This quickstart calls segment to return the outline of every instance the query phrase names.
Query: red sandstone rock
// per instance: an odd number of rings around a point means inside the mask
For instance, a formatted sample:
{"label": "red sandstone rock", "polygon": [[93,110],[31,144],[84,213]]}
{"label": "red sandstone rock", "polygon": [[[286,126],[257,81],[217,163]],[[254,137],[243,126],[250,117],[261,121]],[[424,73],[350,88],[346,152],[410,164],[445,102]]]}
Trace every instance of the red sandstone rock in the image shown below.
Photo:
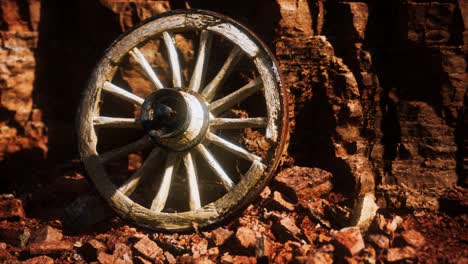
{"label": "red sandstone rock", "polygon": [[406,243],[411,246],[417,248],[419,248],[425,244],[425,237],[420,233],[414,230],[405,230],[407,231],[403,231],[401,234]]}
{"label": "red sandstone rock", "polygon": [[21,219],[25,218],[25,214],[21,200],[12,198],[14,199],[0,199],[0,220],[3,219]]}
{"label": "red sandstone rock", "polygon": [[205,239],[200,239],[198,242],[194,243],[194,244],[191,249],[192,253],[194,257],[197,257],[208,254],[207,253],[208,247],[208,241]]}
{"label": "red sandstone rock", "polygon": [[47,256],[36,256],[38,257],[31,258],[26,260],[21,263],[23,264],[54,264],[54,260],[51,258]]}
{"label": "red sandstone rock", "polygon": [[293,240],[297,240],[301,232],[301,230],[296,226],[295,219],[289,216],[279,219],[273,223],[271,229],[275,235],[275,237],[282,241]]}
{"label": "red sandstone rock", "polygon": [[406,246],[408,247],[398,248],[389,248],[387,252],[387,261],[390,262],[394,262],[401,261],[401,260],[414,258],[416,256],[416,252],[413,248]]}
{"label": "red sandstone rock", "polygon": [[0,263],[5,263],[14,262],[15,258],[15,257],[10,254],[6,249],[2,248],[0,248]]}
{"label": "red sandstone rock", "polygon": [[136,264],[152,264],[152,262],[147,260],[140,256],[137,256],[133,259]]}
{"label": "red sandstone rock", "polygon": [[232,235],[233,233],[234,232],[224,228],[219,228],[207,233],[208,233],[208,235],[215,246],[219,246],[223,245]]}
{"label": "red sandstone rock", "polygon": [[39,243],[44,242],[61,241],[63,237],[62,232],[52,227],[47,225],[40,228],[32,233],[30,240],[32,242],[37,242]]}
{"label": "red sandstone rock", "polygon": [[117,243],[116,245],[115,243],[115,248],[113,254],[113,258],[116,263],[122,263],[128,264],[133,263],[132,258],[133,255],[131,250],[128,246],[123,243]]}
{"label": "red sandstone rock", "polygon": [[284,211],[294,211],[295,209],[294,205],[291,203],[285,200],[283,196],[280,192],[274,190],[271,200],[268,201],[267,206],[269,208],[273,210]]}
{"label": "red sandstone rock", "polygon": [[83,255],[87,261],[92,261],[96,260],[99,253],[104,252],[108,249],[107,248],[105,244],[95,239],[92,239],[83,244],[83,245],[80,249],[80,251]]}
{"label": "red sandstone rock", "polygon": [[30,231],[28,228],[23,226],[16,223],[11,223],[4,221],[0,223],[0,239],[5,242],[15,246],[22,247],[26,246],[27,243],[30,237]]}
{"label": "red sandstone rock", "polygon": [[73,245],[74,244],[69,241],[51,241],[53,242],[35,243],[30,243],[27,248],[27,251],[32,255],[52,255],[61,254],[66,251],[69,251],[73,249]]}
{"label": "red sandstone rock", "polygon": [[139,241],[133,246],[137,253],[141,255],[150,260],[154,261],[160,256],[163,254],[163,251],[154,241],[150,240],[147,236]]}
{"label": "red sandstone rock", "polygon": [[240,227],[236,232],[235,237],[241,247],[245,249],[251,248],[255,247],[257,242],[256,239],[256,235],[254,231],[247,227]]}
{"label": "red sandstone rock", "polygon": [[348,254],[352,256],[358,253],[363,249],[365,248],[364,240],[363,240],[359,227],[347,227],[333,233],[333,235],[338,244],[344,248],[347,253]]}
{"label": "red sandstone rock", "polygon": [[164,251],[164,255],[167,263],[172,264],[178,263],[177,262],[175,258],[170,252],[166,251],[165,253]]}
{"label": "red sandstone rock", "polygon": [[261,236],[257,238],[257,242],[255,250],[255,255],[257,259],[266,261],[271,262],[271,258],[274,253],[273,242],[266,236],[262,234]]}
{"label": "red sandstone rock", "polygon": [[307,203],[313,198],[317,198],[330,192],[333,187],[331,182],[332,176],[330,173],[317,168],[298,167],[297,166],[281,171],[275,178],[274,184],[278,190],[294,201],[304,202]]}
{"label": "red sandstone rock", "polygon": [[242,256],[232,256],[228,254],[226,254],[221,257],[221,263],[224,264],[256,264],[257,262],[257,261],[254,257]]}
{"label": "red sandstone rock", "polygon": [[371,234],[370,236],[369,234],[368,240],[377,246],[381,249],[385,249],[389,248],[390,242],[389,238],[384,235],[376,234]]}

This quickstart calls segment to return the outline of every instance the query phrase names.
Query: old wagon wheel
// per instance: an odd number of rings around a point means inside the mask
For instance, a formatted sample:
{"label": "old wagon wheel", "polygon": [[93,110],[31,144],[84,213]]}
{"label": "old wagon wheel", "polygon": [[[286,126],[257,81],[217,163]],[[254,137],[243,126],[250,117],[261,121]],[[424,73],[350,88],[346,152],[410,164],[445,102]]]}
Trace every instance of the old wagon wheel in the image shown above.
{"label": "old wagon wheel", "polygon": [[[80,154],[89,175],[101,195],[120,216],[142,226],[162,230],[188,230],[195,224],[202,228],[220,221],[250,203],[265,186],[275,170],[284,148],[288,129],[286,94],[273,56],[263,43],[251,32],[234,20],[212,12],[196,10],[170,12],[148,20],[124,34],[109,48],[94,70],[82,100],[78,121]],[[143,160],[140,167],[128,176],[114,176],[110,164],[126,163],[129,155],[134,153]],[[129,71],[139,73],[144,81],[133,83],[126,75]],[[125,142],[128,133],[138,136],[134,141]],[[183,55],[178,41],[185,43]],[[190,64],[190,54],[195,54]],[[122,114],[126,108],[130,114]],[[141,92],[146,89],[152,92]]]}

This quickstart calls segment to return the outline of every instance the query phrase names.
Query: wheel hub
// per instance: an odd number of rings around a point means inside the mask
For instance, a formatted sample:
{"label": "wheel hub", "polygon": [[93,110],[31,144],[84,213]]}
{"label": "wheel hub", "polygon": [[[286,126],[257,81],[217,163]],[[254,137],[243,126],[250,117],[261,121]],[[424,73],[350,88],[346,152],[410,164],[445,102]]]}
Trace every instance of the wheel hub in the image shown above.
{"label": "wheel hub", "polygon": [[209,115],[202,98],[195,94],[176,89],[167,88],[155,91],[146,98],[142,106],[141,115],[141,121],[145,132],[152,137],[155,142],[165,148],[175,151],[185,151],[197,145],[204,137],[208,127],[208,121]]}

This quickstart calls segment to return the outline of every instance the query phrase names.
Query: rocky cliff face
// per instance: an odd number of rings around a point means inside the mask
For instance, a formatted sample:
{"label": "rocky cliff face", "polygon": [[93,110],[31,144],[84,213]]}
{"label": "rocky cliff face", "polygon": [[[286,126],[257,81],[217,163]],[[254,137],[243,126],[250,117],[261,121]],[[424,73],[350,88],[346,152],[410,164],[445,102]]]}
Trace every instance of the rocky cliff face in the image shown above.
{"label": "rocky cliff face", "polygon": [[[465,105],[467,82],[466,65],[468,38],[468,5],[463,1],[375,1],[295,0],[222,2],[190,1],[71,1],[73,8],[55,1],[40,2],[36,0],[23,1],[2,1],[0,21],[0,55],[2,59],[0,70],[0,157],[3,166],[10,168],[8,164],[21,153],[24,159],[31,153],[41,158],[50,150],[50,161],[63,161],[76,157],[73,123],[79,97],[93,64],[107,45],[122,31],[153,15],[178,8],[201,8],[220,12],[243,22],[265,40],[277,57],[290,92],[292,131],[289,149],[283,160],[283,166],[318,167],[333,173],[337,188],[356,194],[372,192],[375,184],[398,184],[417,189],[442,189],[466,181],[466,142],[463,129],[466,125]],[[43,111],[49,131],[49,145],[45,126],[41,116]]]}

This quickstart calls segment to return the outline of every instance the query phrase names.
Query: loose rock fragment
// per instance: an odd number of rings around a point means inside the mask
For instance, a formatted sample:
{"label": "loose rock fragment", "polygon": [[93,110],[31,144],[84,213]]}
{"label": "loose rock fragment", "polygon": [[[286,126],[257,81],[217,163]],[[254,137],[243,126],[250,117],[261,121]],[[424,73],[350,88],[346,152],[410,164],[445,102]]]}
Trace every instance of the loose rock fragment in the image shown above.
{"label": "loose rock fragment", "polygon": [[369,235],[368,240],[377,246],[381,249],[385,249],[389,248],[390,242],[389,238],[384,235],[376,234],[371,234],[373,235]]}
{"label": "loose rock fragment", "polygon": [[208,241],[205,239],[200,239],[200,241],[199,241],[193,245],[191,249],[194,257],[203,256],[201,255],[206,255],[208,247]]}
{"label": "loose rock fragment", "polygon": [[233,233],[234,232],[224,228],[219,228],[209,232],[207,232],[209,237],[211,238],[211,240],[215,246],[219,246],[223,245],[232,235]]}
{"label": "loose rock fragment", "polygon": [[6,199],[1,198],[3,199],[0,199],[0,220],[3,219],[23,219],[25,218],[25,214],[23,206],[21,200],[12,198]]}
{"label": "loose rock fragment", "polygon": [[375,216],[378,209],[379,208],[375,202],[375,196],[370,193],[366,193],[364,197],[358,200],[355,205],[353,211],[352,216],[353,214],[352,224],[360,227],[364,232],[368,229],[372,222]]}
{"label": "loose rock fragment", "polygon": [[83,255],[87,261],[91,261],[96,260],[99,253],[104,252],[108,249],[107,248],[105,244],[95,239],[92,239],[83,244],[83,245],[80,249],[80,251]]}
{"label": "loose rock fragment", "polygon": [[347,227],[333,233],[335,239],[339,245],[343,247],[348,254],[352,256],[358,253],[363,249],[365,248],[365,246],[359,227]]}
{"label": "loose rock fragment", "polygon": [[385,231],[387,234],[391,234],[395,232],[399,226],[403,223],[403,219],[399,216],[394,216],[392,220],[389,222],[387,222],[387,225],[385,227]]}
{"label": "loose rock fragment", "polygon": [[242,256],[232,256],[226,253],[226,254],[221,257],[221,263],[226,264],[256,264],[257,262],[257,261],[254,257]]}
{"label": "loose rock fragment", "polygon": [[424,245],[425,243],[425,237],[420,233],[414,230],[405,230],[407,231],[403,231],[401,234],[403,238],[407,244],[416,248],[418,248]]}
{"label": "loose rock fragment", "polygon": [[415,249],[411,248],[413,247],[408,247],[398,248],[389,248],[387,254],[387,261],[392,262],[400,261],[406,259],[410,259],[415,257],[416,253]]}
{"label": "loose rock fragment", "polygon": [[74,244],[69,241],[50,241],[52,242],[34,243],[30,243],[27,248],[27,251],[32,255],[51,255],[60,254],[66,251],[70,251],[73,249],[73,245]]}
{"label": "loose rock fragment", "polygon": [[178,263],[177,262],[175,258],[170,252],[166,251],[165,253],[164,251],[164,255],[167,263],[172,264]]}
{"label": "loose rock fragment", "polygon": [[283,196],[280,192],[274,190],[271,200],[269,200],[267,204],[268,208],[273,209],[271,210],[286,211],[294,211],[295,208],[293,204],[285,200]]}
{"label": "loose rock fragment", "polygon": [[137,264],[152,264],[152,262],[147,260],[140,256],[136,256],[134,259],[134,262]]}
{"label": "loose rock fragment", "polygon": [[273,243],[269,238],[262,234],[261,236],[257,237],[257,244],[255,250],[255,255],[257,259],[267,261],[265,262],[269,262],[272,260],[270,259],[274,252],[273,245]]}
{"label": "loose rock fragment", "polygon": [[21,263],[23,264],[54,264],[54,260],[51,258],[47,256],[36,256],[38,257],[31,258],[26,260]]}
{"label": "loose rock fragment", "polygon": [[271,229],[277,238],[282,241],[293,240],[298,240],[301,232],[301,230],[296,226],[295,219],[289,216],[288,216],[281,219],[277,219],[273,224],[271,228]]}
{"label": "loose rock fragment", "polygon": [[240,246],[245,249],[252,248],[256,246],[256,235],[254,231],[249,228],[245,227],[240,227],[237,231],[235,236],[237,241],[238,241]]}
{"label": "loose rock fragment", "polygon": [[132,255],[133,255],[131,250],[128,246],[123,243],[119,243],[115,244],[115,249],[113,253],[114,264],[118,262],[123,264],[124,263],[128,264],[133,263],[132,259]]}
{"label": "loose rock fragment", "polygon": [[26,246],[27,242],[29,241],[30,235],[30,230],[26,227],[25,227],[4,221],[0,223],[0,240],[7,243],[15,246],[22,247]]}
{"label": "loose rock fragment", "polygon": [[139,241],[133,246],[137,253],[150,260],[154,261],[158,258],[157,257],[162,255],[163,254],[163,250],[153,241],[148,238],[149,237],[145,237]]}
{"label": "loose rock fragment", "polygon": [[52,227],[47,225],[39,229],[32,233],[31,238],[31,242],[39,242],[37,243],[43,242],[47,242],[58,241],[62,240],[63,236],[60,230],[58,230]]}
{"label": "loose rock fragment", "polygon": [[274,185],[277,189],[295,202],[307,202],[313,198],[317,198],[331,191],[333,187],[331,180],[332,178],[332,174],[326,171],[316,168],[301,167],[295,166],[294,167],[281,171],[275,178]]}

